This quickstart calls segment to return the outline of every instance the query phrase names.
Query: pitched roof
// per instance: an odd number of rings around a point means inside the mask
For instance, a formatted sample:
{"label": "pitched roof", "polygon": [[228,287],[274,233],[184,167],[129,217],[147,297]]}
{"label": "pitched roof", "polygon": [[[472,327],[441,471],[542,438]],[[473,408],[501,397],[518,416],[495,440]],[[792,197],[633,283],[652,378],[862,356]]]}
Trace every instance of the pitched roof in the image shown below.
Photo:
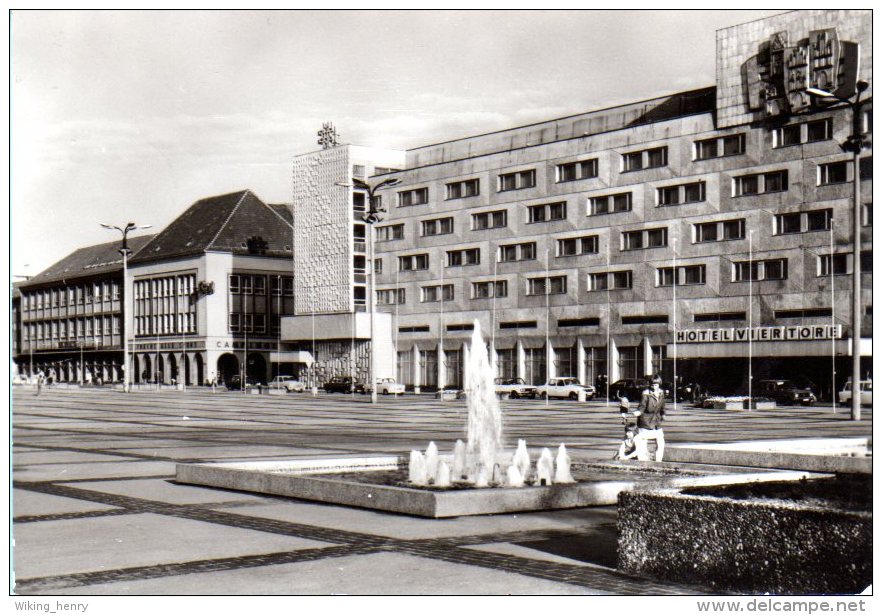
{"label": "pitched roof", "polygon": [[293,226],[293,204],[287,203],[272,203],[267,205],[284,219],[287,222]]}
{"label": "pitched roof", "polygon": [[[119,252],[121,241],[115,241],[99,244],[78,249],[41,272],[20,284],[21,289],[48,283],[87,277],[97,276],[122,270],[122,257]],[[135,256],[154,236],[153,234],[127,238],[129,247]]]}
{"label": "pitched roof", "polygon": [[249,254],[249,240],[258,236],[265,245],[264,254],[268,256],[291,256],[292,224],[280,208],[266,205],[248,189],[232,193],[205,198],[197,201],[162,231],[132,259],[133,263],[167,259],[200,254],[207,251],[219,251],[237,254]]}

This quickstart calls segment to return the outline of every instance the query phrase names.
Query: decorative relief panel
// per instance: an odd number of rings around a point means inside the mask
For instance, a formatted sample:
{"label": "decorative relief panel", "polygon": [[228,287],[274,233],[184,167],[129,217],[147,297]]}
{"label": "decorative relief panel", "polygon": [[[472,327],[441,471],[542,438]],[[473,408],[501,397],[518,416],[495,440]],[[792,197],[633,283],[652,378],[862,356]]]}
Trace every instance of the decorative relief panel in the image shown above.
{"label": "decorative relief panel", "polygon": [[350,166],[348,146],[339,146],[297,157],[294,161],[293,180],[295,307],[296,312],[302,314],[314,312],[320,313],[352,311],[351,268],[351,218],[349,200],[350,189],[344,186],[350,182],[348,170]]}

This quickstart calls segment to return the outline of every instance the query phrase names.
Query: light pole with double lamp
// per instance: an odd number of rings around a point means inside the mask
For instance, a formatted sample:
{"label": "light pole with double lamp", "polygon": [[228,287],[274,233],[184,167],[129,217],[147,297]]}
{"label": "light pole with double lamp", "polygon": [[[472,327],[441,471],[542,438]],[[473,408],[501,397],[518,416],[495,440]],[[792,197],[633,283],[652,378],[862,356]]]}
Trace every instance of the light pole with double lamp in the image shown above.
{"label": "light pole with double lamp", "polygon": [[[853,153],[853,183],[854,191],[853,216],[852,315],[852,373],[851,420],[861,420],[861,375],[860,360],[861,322],[862,318],[861,307],[861,224],[860,153],[866,144],[863,128],[863,119],[861,115],[861,94],[870,87],[866,81],[858,81],[855,86],[856,92],[854,101],[817,88],[807,88],[806,92],[817,100],[831,103],[840,102],[849,106],[852,113],[852,133],[840,146],[844,151]],[[831,252],[831,269],[833,256]],[[834,391],[834,404],[836,403]]]}
{"label": "light pole with double lamp", "polygon": [[370,317],[370,392],[371,403],[377,403],[376,361],[375,310],[375,290],[376,286],[374,282],[375,273],[374,254],[374,224],[382,220],[381,214],[386,211],[378,201],[376,191],[399,184],[400,180],[396,178],[387,178],[372,186],[363,180],[356,178],[352,178],[353,187],[366,191],[368,198],[368,210],[362,215],[362,219],[368,226],[368,262],[365,269],[369,277],[368,293],[368,309]]}
{"label": "light pole with double lamp", "polygon": [[122,325],[123,351],[123,362],[124,392],[129,392],[130,386],[130,376],[127,325],[126,312],[126,302],[128,299],[128,294],[125,287],[127,278],[127,259],[131,251],[127,244],[127,236],[130,231],[152,228],[152,225],[137,225],[133,222],[129,222],[124,228],[117,226],[101,223],[100,226],[107,229],[115,229],[121,232],[122,236],[122,243],[119,251],[123,258],[123,268],[121,314]]}

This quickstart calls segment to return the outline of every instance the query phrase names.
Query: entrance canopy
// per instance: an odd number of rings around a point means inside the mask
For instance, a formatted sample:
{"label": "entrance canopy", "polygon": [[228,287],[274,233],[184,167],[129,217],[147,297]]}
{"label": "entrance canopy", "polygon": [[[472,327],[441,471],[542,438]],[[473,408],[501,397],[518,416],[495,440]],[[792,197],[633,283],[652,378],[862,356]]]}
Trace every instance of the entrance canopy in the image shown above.
{"label": "entrance canopy", "polygon": [[270,361],[273,363],[304,363],[308,366],[311,366],[314,361],[312,354],[308,351],[299,350],[301,351],[293,351],[271,352],[270,355]]}

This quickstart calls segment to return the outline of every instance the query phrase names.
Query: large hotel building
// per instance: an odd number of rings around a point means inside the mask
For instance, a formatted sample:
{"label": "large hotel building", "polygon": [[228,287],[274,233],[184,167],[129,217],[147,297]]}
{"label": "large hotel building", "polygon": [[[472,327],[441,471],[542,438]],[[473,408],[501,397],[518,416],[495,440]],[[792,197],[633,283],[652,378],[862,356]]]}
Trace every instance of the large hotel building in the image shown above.
{"label": "large hotel building", "polygon": [[[719,391],[745,388],[750,360],[754,378],[807,378],[829,397],[833,368],[846,380],[854,338],[869,372],[872,345],[872,152],[865,147],[858,162],[841,145],[857,132],[872,135],[872,44],[870,11],[807,10],[791,12],[717,31],[715,86],[397,152],[341,144],[294,157],[290,247],[280,235],[270,275],[276,275],[284,258],[292,259],[293,305],[276,314],[277,348],[252,349],[262,357],[254,362],[240,344],[230,343],[228,353],[269,376],[277,372],[297,374],[317,384],[335,373],[367,379],[370,345],[369,278],[375,276],[377,376],[392,376],[418,390],[462,385],[471,330],[476,319],[495,349],[499,375],[540,383],[553,376],[575,376],[587,385],[658,373],[701,382]],[[233,276],[256,273],[266,260],[252,259],[245,268],[217,259],[217,290],[224,293],[227,309],[213,317],[226,340],[247,335],[244,315],[233,320]],[[851,329],[854,216],[861,216],[862,331]],[[372,202],[357,179],[374,186],[391,179],[373,198],[385,210],[382,221],[369,226],[361,218]],[[134,276],[161,276],[161,253],[149,256],[150,244],[135,259]],[[207,379],[234,368],[215,352],[199,357]],[[140,327],[135,322],[128,328],[138,349]],[[829,91],[841,99],[811,95],[811,89]],[[19,287],[25,307],[29,291],[27,282]],[[864,198],[855,207],[855,182]]]}

